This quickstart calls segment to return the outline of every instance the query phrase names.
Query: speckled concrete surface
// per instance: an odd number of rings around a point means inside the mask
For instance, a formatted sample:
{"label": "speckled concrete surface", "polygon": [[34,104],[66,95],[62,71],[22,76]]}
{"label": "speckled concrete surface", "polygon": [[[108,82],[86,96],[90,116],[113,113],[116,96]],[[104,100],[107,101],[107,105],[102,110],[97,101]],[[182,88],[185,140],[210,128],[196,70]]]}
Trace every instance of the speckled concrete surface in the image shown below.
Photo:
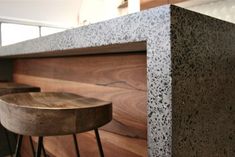
{"label": "speckled concrete surface", "polygon": [[166,6],[155,9],[151,9],[151,10],[114,19],[82,27],[69,30],[59,33],[52,35],[23,42],[9,46],[2,47],[0,50],[0,56],[8,56],[20,54],[34,54],[47,51],[65,50],[70,49],[79,48],[83,48],[101,46],[113,44],[133,42],[140,41],[146,41],[150,37],[160,36],[158,34],[164,29],[164,25],[170,25],[170,6]]}
{"label": "speckled concrete surface", "polygon": [[[64,50],[77,48],[94,47],[98,46],[131,42],[146,41],[147,45],[148,83],[148,151],[150,157],[215,157],[235,156],[235,141],[234,137],[235,133],[235,119],[234,115],[235,91],[235,66],[235,49],[234,45],[235,37],[235,26],[231,24],[217,20],[176,7],[167,5],[162,7],[151,9],[146,11],[99,23],[66,31],[61,33],[5,47],[0,48],[0,56],[12,56],[22,54],[36,54],[42,52],[48,52],[53,53],[57,50]],[[68,51],[61,51],[62,54]]]}
{"label": "speckled concrete surface", "polygon": [[171,11],[172,17],[172,28],[171,32],[172,38],[172,53],[171,51],[172,59],[172,131],[172,155],[178,157],[235,157],[235,25],[198,14],[175,8]]}

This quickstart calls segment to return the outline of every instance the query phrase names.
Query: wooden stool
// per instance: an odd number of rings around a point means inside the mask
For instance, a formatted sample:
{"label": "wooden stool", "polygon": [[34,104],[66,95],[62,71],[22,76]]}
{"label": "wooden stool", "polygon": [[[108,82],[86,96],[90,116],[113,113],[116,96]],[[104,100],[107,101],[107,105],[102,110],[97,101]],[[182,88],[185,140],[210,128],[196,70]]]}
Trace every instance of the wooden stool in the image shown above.
{"label": "wooden stool", "polygon": [[23,84],[21,84],[10,82],[0,82],[0,96],[1,96],[14,93],[18,93],[33,92],[40,92],[40,88],[27,85]]}
{"label": "wooden stool", "polygon": [[[73,94],[67,93],[59,93],[49,92],[47,93],[28,93],[14,94],[8,95],[1,97],[0,104],[0,112],[2,125],[6,128],[20,135],[39,136],[37,154],[36,152],[36,157],[40,157],[43,140],[43,136],[48,136],[67,135],[71,134],[73,135],[76,148],[76,152],[78,157],[80,156],[76,137],[75,133],[80,133],[92,130],[95,130],[98,146],[100,152],[100,156],[104,156],[100,139],[98,131],[98,128],[106,124],[112,120],[112,102],[107,102],[92,98],[88,98]],[[18,148],[18,153],[20,148]]]}
{"label": "wooden stool", "polygon": [[[23,84],[21,84],[10,82],[0,82],[0,96],[6,95],[8,94],[15,93],[32,92],[40,92],[40,88],[27,85]],[[4,130],[6,137],[10,153],[13,154],[13,153],[10,142],[9,135],[8,131],[5,128]],[[32,146],[32,139],[30,136],[30,142]],[[34,153],[34,148],[33,151]]]}

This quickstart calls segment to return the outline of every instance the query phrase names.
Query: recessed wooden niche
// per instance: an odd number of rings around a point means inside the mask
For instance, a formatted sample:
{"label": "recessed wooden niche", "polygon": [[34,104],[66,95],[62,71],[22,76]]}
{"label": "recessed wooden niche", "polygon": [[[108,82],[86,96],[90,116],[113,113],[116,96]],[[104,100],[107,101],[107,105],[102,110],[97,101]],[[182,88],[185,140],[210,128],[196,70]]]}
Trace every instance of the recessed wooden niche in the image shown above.
{"label": "recessed wooden niche", "polygon": [[[13,77],[15,82],[28,84],[41,87],[42,91],[61,91],[74,93],[88,97],[92,97],[113,102],[113,121],[101,129],[100,133],[106,157],[120,157],[124,156],[133,157],[147,157],[147,86],[146,88],[147,82],[146,78],[147,74],[146,59],[146,52],[131,52],[127,53],[102,54],[59,57],[41,58],[24,58],[14,60],[14,72]],[[50,156],[69,157],[75,156],[74,146],[73,145],[72,136],[61,136],[59,137],[47,137],[45,140],[45,145],[47,152]],[[99,156],[94,134],[93,132],[86,132],[78,135],[81,156],[90,157],[94,157]],[[28,147],[26,139],[23,148],[22,156],[28,157],[32,156],[30,147]]]}

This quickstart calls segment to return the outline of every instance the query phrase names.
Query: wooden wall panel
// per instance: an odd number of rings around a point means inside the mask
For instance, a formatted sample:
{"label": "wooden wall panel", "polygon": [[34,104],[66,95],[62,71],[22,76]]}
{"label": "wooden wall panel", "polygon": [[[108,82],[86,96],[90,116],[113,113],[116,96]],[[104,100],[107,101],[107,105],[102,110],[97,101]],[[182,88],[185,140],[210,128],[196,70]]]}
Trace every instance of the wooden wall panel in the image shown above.
{"label": "wooden wall panel", "polygon": [[35,76],[39,76],[49,78],[56,78],[58,79],[74,81],[99,85],[108,86],[118,87],[130,89],[135,89],[139,90],[146,91],[146,56],[141,53],[131,54],[122,55],[124,54],[102,55],[80,56],[79,57],[55,58],[33,59],[20,59],[15,61],[15,72],[20,71],[21,74],[25,74]]}
{"label": "wooden wall panel", "polygon": [[[14,79],[16,82],[25,83],[32,85],[41,87],[42,91],[48,91],[69,92],[81,95],[88,97],[98,98],[107,101],[112,101],[113,105],[113,116],[114,120],[110,124],[104,127],[111,131],[116,132],[120,134],[129,134],[129,136],[137,137],[146,138],[146,126],[147,128],[146,119],[146,107],[147,97],[145,92],[133,90],[121,89],[123,88],[106,87],[69,81],[45,78],[18,74],[14,74]],[[109,126],[114,126],[111,130]]]}
{"label": "wooden wall panel", "polygon": [[[146,108],[147,103],[146,80],[146,53],[134,53],[132,54],[99,55],[56,58],[20,59],[16,60],[14,64],[14,73],[13,77],[15,82],[24,83],[41,87],[43,91],[58,91],[69,92],[79,94],[84,96],[97,98],[113,102],[113,121],[107,125],[101,128],[101,139],[104,146],[105,154],[108,157],[116,157],[121,156],[136,157],[147,156],[147,113]],[[48,137],[45,141],[46,148],[50,156],[67,157],[71,157],[75,155],[71,139],[71,136],[66,136],[62,137]],[[89,132],[87,133],[79,134],[78,138],[82,156],[91,157],[99,156],[93,132]],[[21,152],[27,157],[27,154],[29,147],[24,146],[25,151]]]}
{"label": "wooden wall panel", "polygon": [[141,5],[141,10],[149,9],[152,8],[168,4],[174,4],[186,1],[188,0],[141,0],[140,3],[141,1],[140,7]]}
{"label": "wooden wall panel", "polygon": [[[104,148],[104,152],[106,156],[115,157],[137,157],[146,156],[146,151],[147,150],[143,149],[143,145],[147,145],[145,140],[130,138],[103,131],[100,131],[100,134],[102,142]],[[48,152],[54,152],[53,156],[64,157],[75,157],[75,150],[74,148],[72,136],[67,135],[69,136],[48,137],[46,138],[44,143],[46,148],[47,148]],[[87,132],[89,133],[84,133],[77,135],[77,139],[78,139],[81,156],[90,157],[99,157],[99,153],[97,145],[96,146],[96,141],[95,136],[93,132]],[[37,138],[35,138],[36,142]]]}

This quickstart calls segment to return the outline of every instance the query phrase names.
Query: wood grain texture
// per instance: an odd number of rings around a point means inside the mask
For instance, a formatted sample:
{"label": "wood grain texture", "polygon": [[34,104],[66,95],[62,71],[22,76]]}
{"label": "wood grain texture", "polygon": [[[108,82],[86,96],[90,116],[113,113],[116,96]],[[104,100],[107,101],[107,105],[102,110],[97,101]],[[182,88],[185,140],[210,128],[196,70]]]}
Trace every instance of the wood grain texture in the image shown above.
{"label": "wood grain texture", "polygon": [[[6,95],[14,93],[34,92],[40,92],[40,88],[24,84],[22,84],[11,82],[6,82],[2,81],[4,82],[0,82],[0,98],[4,95]],[[11,144],[11,148],[14,148],[15,146],[15,139],[13,134],[9,132],[8,131],[8,136],[4,136],[6,135],[1,133],[0,138],[1,141],[2,139],[2,142],[0,142],[1,146],[3,146],[0,150],[0,151],[4,150],[0,154],[5,153],[9,150],[5,148],[7,147],[4,147],[4,144],[7,144],[5,137],[9,138]],[[1,119],[1,111],[0,114],[0,122],[4,119]],[[3,127],[4,126],[0,125],[0,129],[3,129]],[[6,153],[8,154],[11,152]],[[0,106],[1,108],[1,104]],[[4,129],[5,131],[5,128]]]}
{"label": "wood grain texture", "polygon": [[[31,148],[30,139],[29,141],[29,136],[24,136],[22,141],[21,152],[21,157],[32,157],[36,154],[34,154],[35,152],[33,154],[33,150]],[[39,137],[32,137],[33,139],[33,145],[35,151],[37,149],[37,142],[36,142],[38,138]],[[47,157],[56,157],[56,156],[52,154],[48,151],[46,151]]]}
{"label": "wood grain texture", "polygon": [[[101,128],[101,139],[104,146],[104,150],[106,157],[117,157],[122,156],[129,157],[143,157],[147,156],[147,116],[146,65],[146,53],[128,53],[126,54],[98,55],[88,56],[77,56],[62,58],[49,58],[27,59],[19,59],[15,61],[14,70],[14,80],[17,82],[40,86],[44,92],[68,92],[77,94],[82,96],[95,98],[107,101],[111,101],[113,104],[113,120],[107,125]],[[53,156],[66,157],[72,157],[75,155],[71,136],[61,136],[57,137],[50,137],[45,139],[46,150]],[[81,151],[81,156],[92,157],[98,157],[97,145],[96,144],[93,131],[86,133],[78,134],[78,138]]]}
{"label": "wood grain texture", "polygon": [[7,95],[7,94],[16,93],[31,92],[40,92],[40,88],[39,87],[35,87],[24,84],[17,83],[11,82],[0,82],[0,96]]}
{"label": "wood grain texture", "polygon": [[97,99],[84,97],[77,95],[69,93],[53,92],[38,92],[36,93],[23,93],[7,95],[1,97],[0,104],[0,108],[1,122],[4,127],[11,131],[21,135],[40,136],[48,136],[65,135],[84,132],[98,128],[106,124],[112,120],[112,103],[110,102],[102,101]]}
{"label": "wood grain texture", "polygon": [[186,0],[141,0],[141,5],[140,3],[141,7],[141,10],[143,10],[156,7],[168,4],[174,4],[179,3],[184,1],[188,1]]}
{"label": "wood grain texture", "polygon": [[[123,156],[138,157],[142,156],[143,157],[147,156],[147,142],[146,138],[147,134],[146,113],[146,93],[138,91],[129,90],[110,87],[101,87],[96,85],[84,84],[75,82],[44,78],[15,74],[14,79],[19,82],[26,82],[32,85],[35,84],[39,85],[43,91],[68,91],[75,93],[96,98],[97,97],[104,100],[113,102],[113,121],[109,124],[100,129],[104,130],[101,136],[102,143],[104,146],[104,152],[107,157],[113,157],[113,155],[119,156],[120,153]],[[70,149],[73,148],[73,143],[69,140],[73,137],[65,136],[67,137],[51,137],[45,140],[46,145],[46,149],[52,154],[56,156],[67,157],[73,156],[73,150]],[[79,142],[82,156],[91,157],[98,157],[95,139],[89,135],[84,136],[83,134],[77,136],[80,137]],[[86,148],[89,144],[89,149]],[[129,148],[132,148],[131,153]],[[138,151],[142,152],[139,155]],[[113,143],[109,143],[113,141]],[[133,97],[136,99],[131,98]]]}
{"label": "wood grain texture", "polygon": [[[141,139],[130,138],[128,137],[122,136],[101,130],[100,133],[102,143],[104,150],[105,155],[108,157],[119,157],[123,156],[128,157],[140,157],[147,156],[147,153],[145,149],[143,149],[143,145],[146,145],[146,141]],[[72,136],[57,136],[55,137],[46,137],[44,140],[44,145],[47,149],[47,154],[48,154],[52,157],[54,156],[59,157],[75,157],[76,155]],[[82,133],[77,135],[77,139],[79,144],[79,147],[81,156],[90,157],[99,157],[99,153],[98,148],[96,142],[95,135],[93,131],[89,131],[91,132]],[[28,156],[31,154],[30,149],[31,148],[27,148]],[[36,146],[37,141],[37,137],[34,138],[35,146]],[[89,149],[86,148],[89,146]]]}
{"label": "wood grain texture", "polygon": [[[123,136],[118,135],[108,132],[104,131],[100,131],[100,134],[102,142],[104,148],[104,152],[107,156],[118,157],[125,156],[130,157],[134,157],[147,156],[146,150],[144,148],[143,150],[143,145],[146,145],[146,141],[140,139],[130,138]],[[87,132],[89,133],[85,133],[77,135],[80,146],[81,154],[81,156],[86,156],[90,157],[94,156],[95,157],[99,157],[98,150],[95,137],[94,132]],[[71,144],[69,148],[73,148],[73,146],[72,137],[66,137],[72,142],[67,142]],[[60,140],[67,140],[62,137],[60,137]],[[91,146],[90,149],[86,149],[87,146]],[[48,137],[47,141],[50,142],[50,140]]]}
{"label": "wood grain texture", "polygon": [[42,77],[73,81],[85,83],[89,83],[104,86],[108,86],[139,90],[146,91],[146,85],[147,81],[146,78],[147,72],[146,61],[146,57],[145,53],[139,53],[135,54],[129,54],[123,55],[119,54],[111,55],[82,56],[62,58],[54,58],[32,59],[20,59],[15,61],[14,66],[14,70],[17,74],[18,70],[21,74],[25,74],[33,76],[38,76]]}
{"label": "wood grain texture", "polygon": [[108,131],[127,136],[134,137],[142,138],[146,139],[147,130],[146,109],[147,96],[145,92],[123,89],[122,88],[106,87],[89,84],[80,83],[76,82],[45,78],[16,74],[14,74],[14,80],[17,82],[26,82],[31,85],[36,85],[40,86],[42,91],[47,92],[69,92],[73,93],[87,97],[97,98],[106,101],[111,101],[113,104],[113,121],[105,127]]}

